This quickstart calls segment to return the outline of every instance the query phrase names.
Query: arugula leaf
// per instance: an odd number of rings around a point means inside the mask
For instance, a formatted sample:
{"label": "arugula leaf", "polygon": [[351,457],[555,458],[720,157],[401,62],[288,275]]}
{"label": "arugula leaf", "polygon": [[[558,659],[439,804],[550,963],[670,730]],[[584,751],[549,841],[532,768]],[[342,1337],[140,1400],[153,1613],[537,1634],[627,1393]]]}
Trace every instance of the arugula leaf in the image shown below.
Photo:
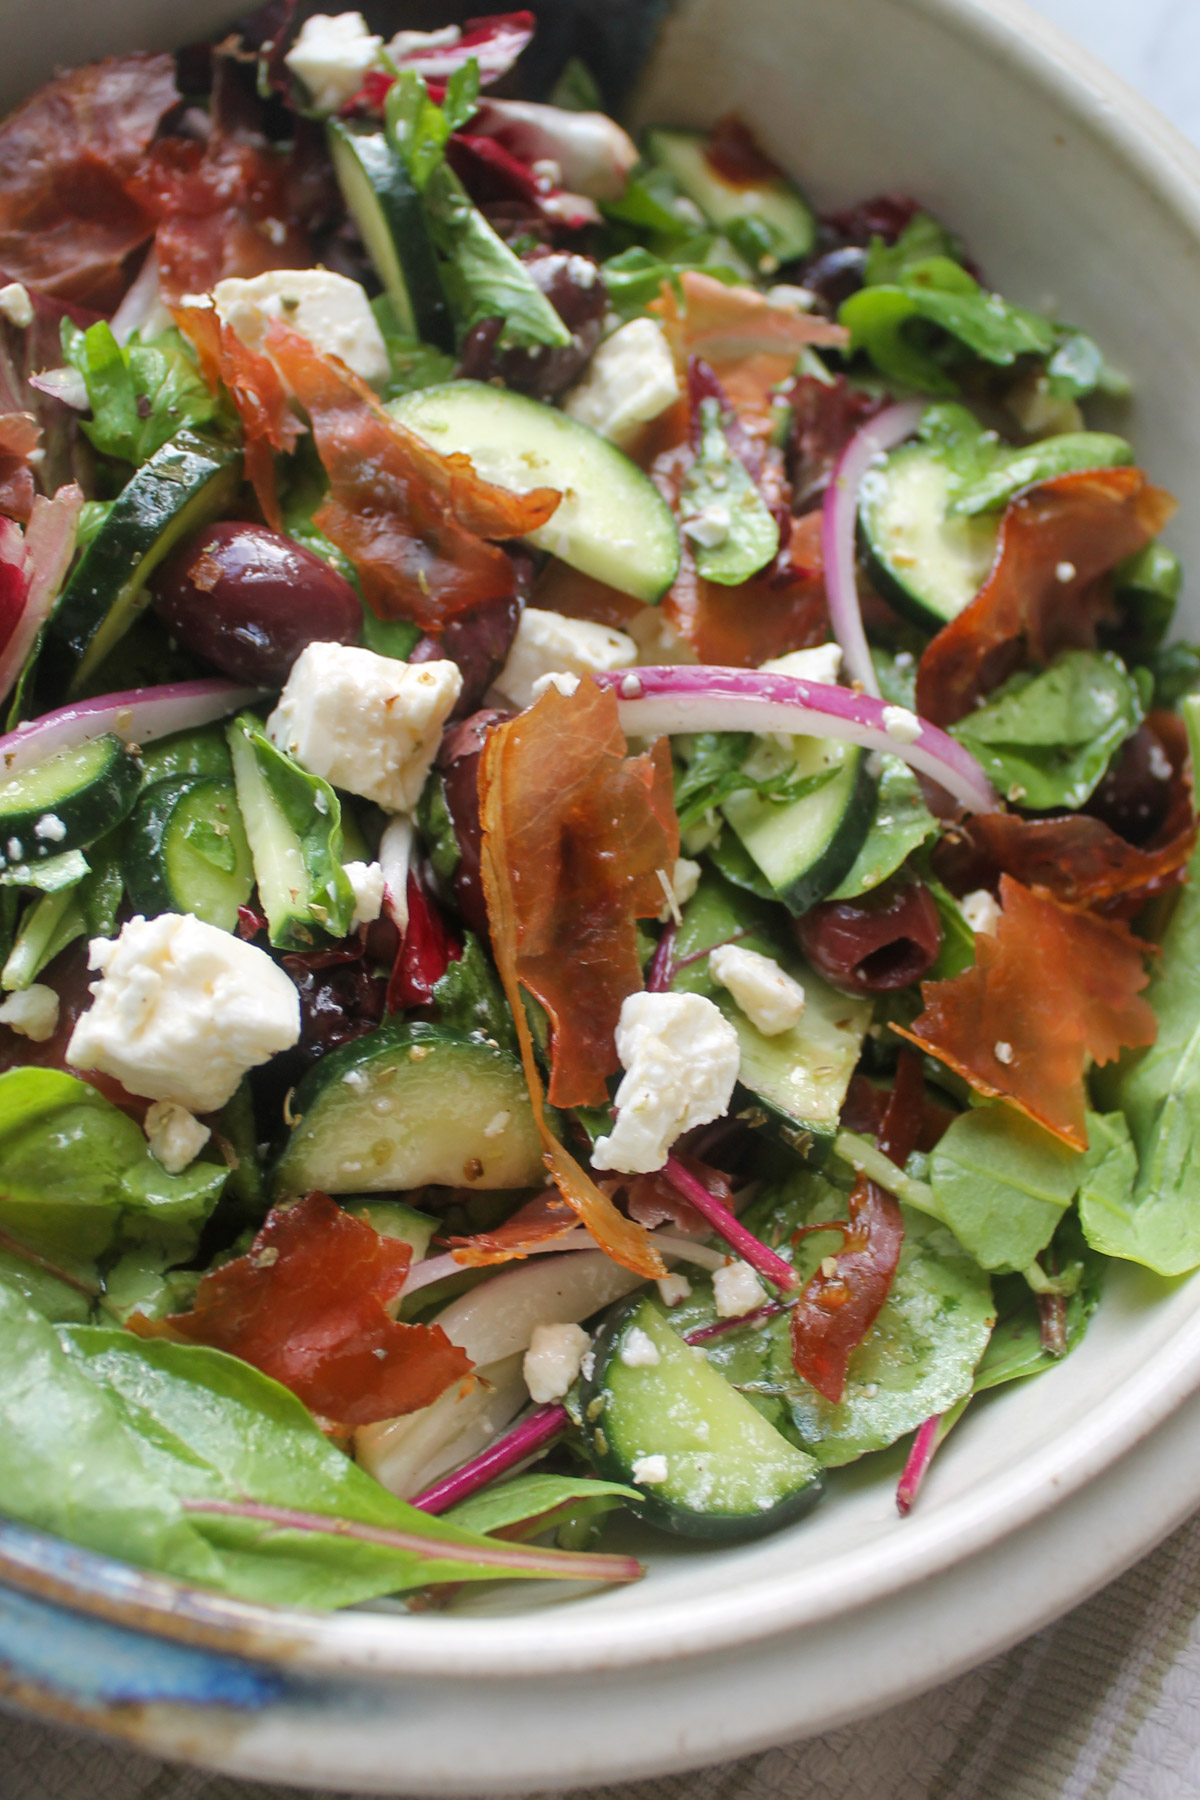
{"label": "arugula leaf", "polygon": [[894,755],[884,753],[874,818],[857,858],[843,881],[827,897],[832,900],[853,898],[877,887],[901,866],[912,852],[940,832],[940,825],[926,806],[919,782],[907,764]]}
{"label": "arugula leaf", "polygon": [[723,428],[720,402],[712,396],[700,401],[700,448],[685,476],[680,493],[681,531],[689,538],[697,571],[702,577],[726,586],[740,585],[772,560],[779,549],[779,527],[740,458],[731,449]]}
{"label": "arugula leaf", "polygon": [[929,1178],[938,1210],[966,1250],[986,1269],[1017,1272],[1031,1265],[1049,1242],[1079,1186],[1083,1157],[1014,1109],[1003,1105],[980,1105],[954,1119],[930,1158]]}
{"label": "arugula leaf", "polygon": [[553,1529],[565,1520],[605,1513],[640,1497],[638,1490],[610,1482],[548,1473],[530,1473],[476,1493],[441,1515],[446,1521],[468,1531],[485,1535],[523,1524],[535,1526],[538,1534]]}
{"label": "arugula leaf", "polygon": [[62,323],[63,356],[84,378],[93,415],[81,428],[97,450],[140,466],[184,426],[202,427],[217,419],[219,408],[192,359],[182,334],[172,329],[143,345],[135,334],[126,347],[119,346],[108,323],[102,320],[83,331],[65,317]]}
{"label": "arugula leaf", "polygon": [[1035,810],[1082,806],[1098,785],[1115,753],[1145,717],[1136,683],[1115,653],[1068,650],[1040,674],[1020,671],[994,693],[989,702],[951,728],[953,734],[979,761],[999,791]]}
{"label": "arugula leaf", "polygon": [[498,978],[485,949],[474,934],[465,932],[461,959],[448,963],[445,972],[434,985],[432,992],[440,1023],[467,1034],[481,1034],[516,1055],[518,1047],[513,1021]]}

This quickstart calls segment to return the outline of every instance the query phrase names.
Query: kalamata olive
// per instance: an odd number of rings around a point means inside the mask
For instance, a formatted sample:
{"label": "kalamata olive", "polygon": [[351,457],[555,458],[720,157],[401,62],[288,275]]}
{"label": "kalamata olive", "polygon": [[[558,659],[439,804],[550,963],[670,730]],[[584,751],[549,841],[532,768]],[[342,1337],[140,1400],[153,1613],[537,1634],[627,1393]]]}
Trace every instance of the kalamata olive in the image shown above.
{"label": "kalamata olive", "polygon": [[467,928],[486,939],[488,926],[480,873],[480,860],[482,832],[479,809],[478,782],[479,761],[489,732],[507,716],[503,711],[489,709],[478,712],[445,732],[437,763],[442,776],[444,801],[459,846],[460,860],[453,879],[453,897]]}
{"label": "kalamata olive", "polygon": [[1143,724],[1124,743],[1082,810],[1108,824],[1119,835],[1135,845],[1143,844],[1165,821],[1172,797],[1172,766],[1159,737],[1149,724]]}
{"label": "kalamata olive", "polygon": [[842,303],[862,287],[866,260],[866,251],[858,245],[845,245],[827,251],[819,255],[805,267],[803,274],[803,286],[816,295],[825,310],[834,316]]}
{"label": "kalamata olive", "polygon": [[573,335],[570,345],[554,348],[540,346],[499,350],[497,346],[503,323],[496,319],[484,319],[471,330],[464,342],[459,374],[480,381],[499,376],[509,387],[539,399],[552,399],[581,375],[600,339],[608,299],[599,265],[589,257],[540,245],[525,251],[520,260]]}
{"label": "kalamata olive", "polygon": [[453,660],[462,672],[463,687],[452,717],[465,718],[476,709],[505,664],[515,635],[520,614],[520,601],[515,596],[486,601],[464,610],[450,619],[439,636],[428,635],[418,640],[408,659],[413,663],[445,659]]}
{"label": "kalamata olive", "polygon": [[186,542],[164,563],[153,583],[156,609],[170,631],[187,649],[207,659],[230,678],[281,686],[298,654],[312,641],[356,643],[362,618],[360,602],[348,581],[320,558],[287,537],[255,524],[227,520],[210,526]]}
{"label": "kalamata olive", "polygon": [[853,994],[870,994],[902,988],[926,975],[938,956],[942,940],[942,928],[936,904],[923,882],[897,876],[856,900],[823,902],[794,922],[793,929],[802,950],[817,971],[840,990]]}

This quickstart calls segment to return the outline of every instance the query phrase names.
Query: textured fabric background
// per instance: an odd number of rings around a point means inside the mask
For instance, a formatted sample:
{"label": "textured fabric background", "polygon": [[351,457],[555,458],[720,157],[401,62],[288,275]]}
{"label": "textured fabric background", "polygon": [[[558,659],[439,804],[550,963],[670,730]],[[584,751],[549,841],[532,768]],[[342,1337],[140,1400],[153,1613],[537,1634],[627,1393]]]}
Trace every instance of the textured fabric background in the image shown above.
{"label": "textured fabric background", "polygon": [[[1200,1517],[1103,1593],[1008,1654],[922,1697],[864,1723],[695,1774],[582,1792],[578,1800],[1192,1800],[1200,1789]],[[172,1766],[39,1724],[0,1717],[0,1800],[304,1800],[300,1790],[239,1781]],[[1033,0],[1034,4],[1150,96],[1173,121],[1200,141],[1200,0]],[[315,1800],[346,1800],[328,1790]]]}

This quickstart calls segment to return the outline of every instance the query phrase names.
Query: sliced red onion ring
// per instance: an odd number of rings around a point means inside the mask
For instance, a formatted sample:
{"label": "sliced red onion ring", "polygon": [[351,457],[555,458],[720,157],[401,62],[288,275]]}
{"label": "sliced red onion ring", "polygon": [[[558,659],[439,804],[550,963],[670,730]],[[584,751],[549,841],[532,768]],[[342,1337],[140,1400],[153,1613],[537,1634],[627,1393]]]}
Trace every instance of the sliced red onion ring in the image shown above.
{"label": "sliced red onion ring", "polygon": [[110,733],[138,746],[185,729],[195,729],[226,716],[255,701],[264,690],[216,678],[118,692],[67,705],[0,737],[0,769],[6,775],[16,774],[63,750],[71,749]]}
{"label": "sliced red onion ring", "polygon": [[36,496],[23,541],[18,526],[5,519],[6,536],[0,552],[4,560],[23,563],[27,586],[24,606],[8,640],[0,653],[0,698],[8,697],[62,586],[75,549],[78,521],[84,502],[82,490],[74,483],[60,488],[52,499]]}
{"label": "sliced red onion ring", "polygon": [[29,385],[37,391],[80,412],[89,411],[90,401],[85,380],[77,369],[65,366],[33,374],[29,378]]}
{"label": "sliced red onion ring", "polygon": [[914,432],[927,406],[925,401],[909,401],[892,406],[865,424],[853,437],[835,464],[825,495],[822,518],[822,546],[827,599],[832,630],[843,651],[847,672],[869,695],[879,696],[879,689],[863,626],[856,582],[856,529],[860,490],[864,476],[876,458],[886,454]]}
{"label": "sliced red onion ring", "polygon": [[999,801],[980,765],[955,739],[905,709],[843,687],[776,674],[718,666],[677,665],[597,673],[592,679],[618,694],[621,725],[627,734],[641,737],[702,732],[782,733],[837,739],[895,755],[945,788],[970,812],[998,811]]}
{"label": "sliced red onion ring", "polygon": [[379,860],[384,876],[384,909],[395,925],[402,940],[407,931],[408,923],[408,876],[414,840],[413,822],[401,814],[391,818],[382,835],[379,847]]}

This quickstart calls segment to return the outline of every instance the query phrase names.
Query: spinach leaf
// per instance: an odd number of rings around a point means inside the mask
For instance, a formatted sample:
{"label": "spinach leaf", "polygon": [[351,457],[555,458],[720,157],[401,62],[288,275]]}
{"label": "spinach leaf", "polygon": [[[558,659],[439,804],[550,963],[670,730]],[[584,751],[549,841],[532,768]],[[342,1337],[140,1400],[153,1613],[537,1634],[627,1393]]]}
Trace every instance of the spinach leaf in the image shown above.
{"label": "spinach leaf", "polygon": [[1046,365],[1049,390],[1055,399],[1078,401],[1098,392],[1112,398],[1127,398],[1131,391],[1129,378],[1108,364],[1100,348],[1088,334],[1073,326],[1061,324],[1056,327],[1057,344]]}
{"label": "spinach leaf", "polygon": [[848,874],[828,897],[833,900],[854,898],[878,886],[899,868],[913,851],[940,832],[940,826],[927,807],[917,778],[902,759],[884,753],[874,819],[861,849]]}
{"label": "spinach leaf", "polygon": [[1161,645],[1173,620],[1183,581],[1183,569],[1178,555],[1156,540],[1119,564],[1114,574],[1114,597],[1121,614],[1121,622],[1113,636],[1126,662],[1145,661],[1152,658]]}
{"label": "spinach leaf", "polygon": [[127,346],[119,346],[108,323],[102,320],[83,330],[64,317],[62,328],[63,352],[68,363],[79,371],[86,385],[93,416],[81,428],[97,450],[140,466],[184,426],[204,427],[217,418],[218,407],[187,349],[182,335],[173,329],[143,345],[135,335]]}
{"label": "spinach leaf", "polygon": [[[976,1372],[973,1391],[979,1393],[1045,1371],[1062,1360],[1043,1349],[1040,1315],[1034,1294],[1022,1276],[1000,1277],[995,1284],[999,1319]],[[1073,1213],[1065,1214],[1052,1243],[1052,1257],[1063,1267],[1076,1263],[1082,1267],[1081,1279],[1066,1301],[1065,1335],[1067,1355],[1077,1347],[1100,1300],[1106,1268],[1105,1259],[1090,1248]]]}
{"label": "spinach leaf", "polygon": [[85,1323],[90,1319],[94,1295],[87,1292],[82,1284],[62,1278],[41,1260],[0,1242],[0,1287],[7,1286],[23,1298],[33,1310],[52,1322]]}
{"label": "spinach leaf", "polygon": [[[675,766],[675,800],[681,831],[686,832],[697,826],[734,794],[751,793],[780,806],[818,791],[838,774],[836,764],[806,776],[792,777],[786,758],[781,758],[777,771],[760,777],[747,773],[744,764],[755,748],[755,740],[750,733],[722,733],[704,732],[691,739],[685,767]],[[767,882],[762,884],[763,897],[772,898],[774,891]]]}
{"label": "spinach leaf", "polygon": [[440,1515],[448,1522],[466,1531],[484,1535],[523,1524],[535,1526],[539,1534],[554,1528],[565,1519],[600,1514],[621,1506],[627,1500],[638,1500],[638,1491],[612,1482],[545,1473],[531,1473],[483,1490]]}
{"label": "spinach leaf", "polygon": [[919,211],[907,225],[894,245],[887,245],[881,237],[872,237],[864,267],[864,283],[868,286],[901,285],[910,269],[936,256],[961,264],[963,252],[962,243],[930,215]]}
{"label": "spinach leaf", "polygon": [[1039,675],[1020,671],[994,693],[989,702],[952,727],[953,734],[976,757],[1000,792],[1035,810],[1083,806],[1101,780],[1116,749],[1138,728],[1144,716],[1137,685],[1118,656],[1110,652],[1067,650]]}
{"label": "spinach leaf", "polygon": [[681,531],[690,541],[698,574],[725,587],[742,584],[774,558],[779,548],[779,528],[746,468],[730,447],[723,428],[720,401],[710,396],[700,403],[700,447],[684,478],[680,494]]}
{"label": "spinach leaf", "polygon": [[[851,333],[851,351],[864,350],[881,374],[927,393],[947,396],[959,390],[949,364],[967,352],[997,366],[1010,366],[1023,355],[1049,356],[1056,344],[1056,331],[1050,321],[982,289],[965,270],[944,254],[906,263],[898,282],[865,287],[844,302],[837,317]],[[945,334],[939,343],[935,332]]]}
{"label": "spinach leaf", "polygon": [[467,1034],[481,1035],[517,1055],[518,1047],[514,1025],[499,979],[483,946],[474,934],[465,932],[461,959],[448,964],[445,972],[433,986],[433,997],[441,1024]]}
{"label": "spinach leaf", "polygon": [[1019,1271],[1031,1265],[1050,1240],[1079,1186],[1083,1157],[1007,1105],[984,1105],[967,1111],[953,1121],[930,1158],[930,1179],[937,1208],[966,1250],[986,1269]]}
{"label": "spinach leaf", "polygon": [[386,402],[412,391],[450,379],[457,363],[454,357],[403,332],[400,327],[392,301],[385,295],[379,295],[370,304],[384,339],[391,365],[390,377],[379,397]]}
{"label": "spinach leaf", "polygon": [[1133,449],[1125,439],[1104,432],[1076,432],[1059,434],[1029,446],[1005,448],[994,454],[990,468],[959,488],[948,510],[952,515],[972,517],[1001,510],[1021,490],[1071,472],[1128,465],[1134,461]]}

